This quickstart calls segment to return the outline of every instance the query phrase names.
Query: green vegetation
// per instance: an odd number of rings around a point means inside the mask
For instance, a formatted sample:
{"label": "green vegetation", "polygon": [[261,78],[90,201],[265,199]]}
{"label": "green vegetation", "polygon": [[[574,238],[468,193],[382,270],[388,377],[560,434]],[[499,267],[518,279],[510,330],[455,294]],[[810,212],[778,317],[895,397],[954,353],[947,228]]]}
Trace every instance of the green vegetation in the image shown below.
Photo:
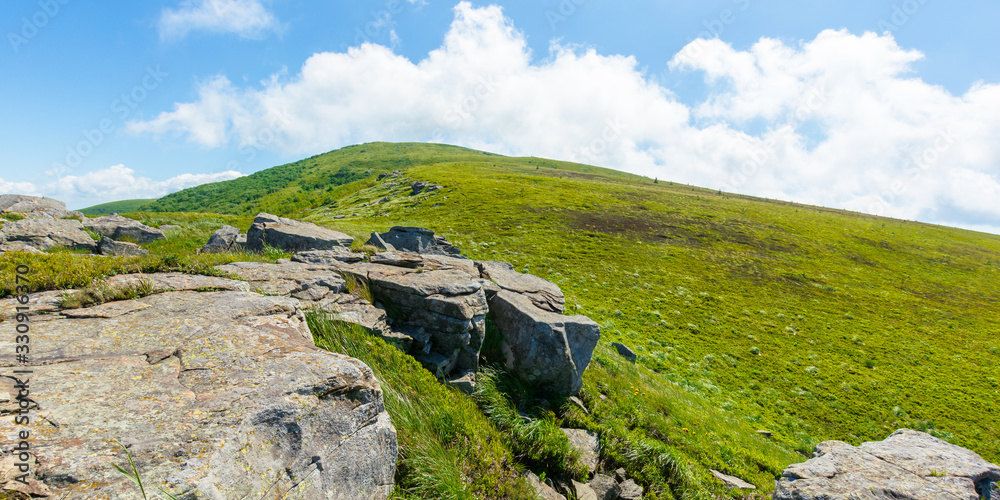
{"label": "green vegetation", "polygon": [[142,210],[156,200],[154,199],[133,199],[131,200],[124,200],[100,204],[78,210],[85,215],[93,217],[107,215],[113,213],[117,213],[121,214],[129,212],[134,212]]}
{"label": "green vegetation", "polygon": [[[127,456],[129,463],[129,469],[127,470],[116,464],[112,463],[112,466],[120,473],[127,477],[135,483],[139,489],[143,499],[144,500],[148,498],[140,477],[139,472],[129,451],[125,446],[120,443],[118,443]],[[177,500],[177,498],[159,487],[158,491],[164,496],[170,500]]]}
{"label": "green vegetation", "polygon": [[95,281],[83,289],[64,294],[59,306],[64,309],[73,309],[87,307],[113,301],[138,299],[153,293],[153,284],[146,280],[140,280],[136,283],[119,286],[112,286],[104,281]]}
{"label": "green vegetation", "polygon": [[[586,314],[602,326],[602,337],[579,394],[590,413],[555,401],[546,407],[494,371],[472,399],[437,384],[416,362],[375,339],[310,318],[318,344],[365,360],[379,376],[403,451],[398,474],[399,498],[518,498],[524,492],[516,470],[523,466],[546,473],[574,475],[572,460],[551,430],[552,425],[585,428],[600,434],[604,468],[623,467],[656,498],[732,498],[707,471],[713,467],[756,484],[760,498],[769,497],[775,478],[786,465],[806,459],[818,441],[837,438],[853,444],[883,438],[901,426],[923,430],[1000,462],[1000,342],[995,335],[1000,328],[1000,236],[724,193],[577,164],[532,158],[510,158],[450,146],[376,143],[354,146],[228,182],[192,188],[158,200],[149,210],[217,211],[231,215],[153,213],[130,214],[148,224],[177,223],[183,227],[174,238],[145,245],[154,254],[144,258],[87,259],[67,254],[0,256],[0,282],[9,295],[15,262],[34,258],[38,289],[84,286],[94,278],[139,269],[205,270],[214,264],[250,257],[192,255],[223,222],[245,229],[257,210],[310,220],[366,240],[369,233],[398,225],[432,227],[474,259],[499,260],[557,283],[566,294],[568,314]],[[638,364],[627,363],[609,347],[614,340],[626,343],[638,353]],[[408,184],[415,179],[442,185],[442,190],[412,195]],[[377,173],[403,169],[403,178],[376,180]],[[487,338],[487,356],[495,360],[496,338]],[[524,411],[533,421],[517,420],[512,409]],[[756,429],[770,430],[774,438],[761,438]]]}

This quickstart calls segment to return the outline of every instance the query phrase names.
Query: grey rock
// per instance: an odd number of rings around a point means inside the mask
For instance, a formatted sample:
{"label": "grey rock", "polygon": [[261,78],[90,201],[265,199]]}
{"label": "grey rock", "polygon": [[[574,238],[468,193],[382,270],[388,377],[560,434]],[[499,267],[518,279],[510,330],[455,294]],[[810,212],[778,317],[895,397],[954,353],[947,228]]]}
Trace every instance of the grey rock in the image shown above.
{"label": "grey rock", "polygon": [[534,490],[539,498],[543,500],[566,500],[565,496],[562,495],[553,488],[547,484],[542,482],[539,477],[530,471],[526,471],[523,475],[528,483]]}
{"label": "grey rock", "polygon": [[210,237],[206,244],[200,250],[201,253],[221,253],[242,250],[235,242],[240,233],[239,229],[228,225],[223,225],[220,229],[216,230]]}
{"label": "grey rock", "polygon": [[260,212],[255,218],[253,224],[247,232],[247,244],[250,249],[260,251],[265,245],[291,252],[310,250],[328,250],[335,247],[350,247],[354,239],[348,235],[310,223],[295,220]]}
{"label": "grey rock", "polygon": [[348,248],[344,247],[335,247],[328,250],[316,250],[304,251],[293,254],[291,261],[310,264],[330,265],[335,266],[341,263],[354,263],[363,261],[365,258],[365,253],[353,252]]}
{"label": "grey rock", "polygon": [[67,210],[64,202],[52,198],[13,194],[2,194],[0,198],[0,212],[15,213],[23,215],[29,219],[60,219],[65,217],[84,218],[83,213]]}
{"label": "grey rock", "polygon": [[447,379],[447,384],[458,389],[465,394],[472,394],[474,391],[476,383],[474,371],[467,371],[462,373],[450,375]]}
{"label": "grey rock", "polygon": [[594,476],[588,484],[594,491],[598,500],[618,500],[621,490],[621,489],[616,481],[612,477],[602,474],[595,474]]}
{"label": "grey rock", "polygon": [[428,183],[421,181],[415,181],[411,183],[412,194],[415,195],[419,194],[425,190],[428,186]]}
{"label": "grey rock", "polygon": [[493,321],[503,338],[501,349],[508,369],[530,383],[554,393],[567,396],[576,394],[582,386],[582,374],[589,364],[595,347],[600,337],[600,330],[597,324],[585,316],[565,316],[535,307],[530,298],[503,289],[488,301]]}
{"label": "grey rock", "polygon": [[620,489],[619,498],[621,500],[641,500],[643,495],[644,490],[642,486],[638,485],[633,479],[627,479],[619,484]]}
{"label": "grey rock", "polygon": [[162,230],[145,225],[138,221],[115,214],[110,215],[89,219],[83,223],[85,228],[115,240],[127,239],[137,243],[142,243],[166,238]]}
{"label": "grey rock", "polygon": [[392,228],[388,232],[379,234],[383,245],[387,243],[397,250],[408,251],[423,254],[432,254],[456,256],[460,256],[460,250],[448,242],[442,237],[434,235],[434,231],[426,228],[397,226]]}
{"label": "grey rock", "polygon": [[176,273],[167,273],[141,274],[137,273],[112,276],[106,280],[107,286],[114,287],[134,286],[147,281],[154,292],[196,290],[222,290],[247,292],[251,289],[247,282],[220,277],[187,274],[175,272]]}
{"label": "grey rock", "polygon": [[346,215],[339,214],[332,217],[335,219],[345,219],[346,217]]}
{"label": "grey rock", "polygon": [[71,219],[56,219],[38,218],[5,222],[1,231],[6,242],[20,241],[39,250],[45,250],[55,247],[64,247],[88,250],[92,251],[96,249],[96,243],[86,232],[83,225],[79,220]]}
{"label": "grey rock", "polygon": [[635,363],[637,359],[637,355],[632,349],[627,346],[623,344],[615,341],[612,345],[623,358],[632,363]]}
{"label": "grey rock", "polygon": [[713,469],[710,470],[714,477],[724,484],[727,488],[734,489],[755,489],[757,487],[737,477],[729,475]]}
{"label": "grey rock", "polygon": [[779,481],[773,498],[779,500],[800,500],[838,498],[878,499],[918,498],[951,499],[978,499],[981,495],[988,482],[1000,480],[1000,467],[987,462],[974,452],[948,443],[925,433],[902,428],[880,442],[869,442],[857,447],[838,441],[826,441],[816,446],[813,459],[787,467]]}
{"label": "grey rock", "polygon": [[597,468],[600,449],[598,435],[593,432],[581,429],[569,429],[563,428],[562,430],[569,440],[570,446],[575,449],[580,453],[580,463],[587,468],[588,474],[594,472]]}
{"label": "grey rock", "polygon": [[382,203],[386,203],[390,201],[390,198],[388,197],[383,197],[376,202],[380,204]]}
{"label": "grey rock", "polygon": [[581,410],[586,414],[590,414],[589,410],[587,409],[582,400],[575,396],[571,396],[567,399],[571,404],[575,406]]}
{"label": "grey rock", "polygon": [[25,241],[6,241],[0,244],[0,253],[11,252],[21,252],[35,254],[46,254],[42,251]]}
{"label": "grey rock", "polygon": [[376,232],[372,232],[369,239],[365,244],[374,246],[378,249],[386,251],[394,251],[395,247],[389,243],[384,240],[380,234]]}
{"label": "grey rock", "polygon": [[451,371],[454,366],[454,359],[445,356],[436,352],[429,352],[431,353],[422,354],[415,357],[426,369],[439,379],[443,379]]}
{"label": "grey rock", "polygon": [[229,264],[215,266],[218,270],[231,273],[248,282],[251,289],[270,295],[288,295],[305,290],[310,286],[322,286],[327,288],[330,293],[342,293],[346,288],[346,283],[336,270],[324,265],[295,262],[279,264],[256,262],[234,262]]}
{"label": "grey rock", "polygon": [[98,251],[101,255],[116,256],[137,256],[148,255],[148,251],[139,247],[137,244],[123,241],[116,241],[106,236],[102,236],[101,240],[98,243]]}
{"label": "grey rock", "polygon": [[506,262],[484,261],[476,261],[475,265],[483,278],[491,280],[503,289],[528,296],[537,307],[554,312],[560,313],[564,311],[565,298],[561,290],[556,284],[530,274],[523,274],[515,271],[512,265]]}
{"label": "grey rock", "polygon": [[571,481],[571,486],[574,496],[578,500],[597,500],[598,498],[596,493],[589,485],[572,480]]}
{"label": "grey rock", "polygon": [[423,266],[424,260],[420,255],[412,252],[384,251],[375,254],[369,257],[369,262],[378,264],[415,269]]}
{"label": "grey rock", "polygon": [[[109,466],[110,462],[127,466],[128,460],[115,441],[125,444],[141,471],[142,477],[182,498],[269,498],[268,492],[296,492],[287,498],[310,499],[345,498],[386,499],[392,489],[397,452],[396,433],[385,410],[380,386],[369,368],[358,360],[316,348],[295,299],[229,291],[211,292],[180,291],[157,294],[122,303],[109,303],[75,315],[32,324],[34,366],[41,365],[31,377],[31,389],[46,398],[38,400],[46,419],[31,419],[30,432],[48,437],[31,443],[38,460],[33,472],[55,498],[133,498],[136,485]],[[2,352],[0,358],[4,371],[17,364],[11,353]],[[12,378],[0,378],[0,394],[14,391]]]}
{"label": "grey rock", "polygon": [[762,430],[757,430],[756,433],[763,437],[767,438],[771,438],[773,434],[771,430],[766,430],[760,429]]}

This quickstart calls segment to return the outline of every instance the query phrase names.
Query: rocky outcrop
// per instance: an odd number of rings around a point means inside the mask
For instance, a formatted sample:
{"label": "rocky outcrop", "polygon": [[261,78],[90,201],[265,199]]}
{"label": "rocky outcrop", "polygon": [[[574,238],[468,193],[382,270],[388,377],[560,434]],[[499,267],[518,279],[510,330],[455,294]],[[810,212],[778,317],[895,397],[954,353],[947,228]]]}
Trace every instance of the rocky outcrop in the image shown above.
{"label": "rocky outcrop", "polygon": [[13,194],[2,194],[0,198],[0,212],[19,214],[29,219],[55,219],[70,218],[83,219],[84,215],[80,212],[67,210],[64,202],[52,198]]}
{"label": "rocky outcrop", "polygon": [[501,348],[507,368],[529,383],[545,388],[557,394],[566,395],[576,394],[582,386],[582,376],[591,359],[593,351],[600,337],[600,330],[597,324],[585,316],[565,316],[538,308],[528,297],[502,289],[489,300],[489,308],[495,324],[502,338]]}
{"label": "rocky outcrop", "polygon": [[96,247],[96,242],[84,230],[84,226],[79,220],[70,219],[30,218],[13,221],[6,221],[0,231],[0,242],[23,242],[23,244],[39,250],[45,250],[56,247],[66,247],[93,251]]}
{"label": "rocky outcrop", "polygon": [[290,252],[309,250],[326,250],[336,247],[350,247],[354,240],[351,236],[310,223],[295,220],[260,212],[255,218],[252,225],[247,232],[247,246],[253,250],[261,250],[266,245]]}
{"label": "rocky outcrop", "polygon": [[478,261],[476,266],[482,277],[492,281],[505,290],[527,296],[537,308],[563,314],[565,302],[564,295],[556,284],[533,275],[516,272],[511,264],[505,262],[485,261]]}
{"label": "rocky outcrop", "polygon": [[388,232],[378,234],[379,238],[371,237],[367,243],[373,245],[382,250],[399,250],[423,254],[432,254],[459,257],[461,252],[458,248],[452,245],[442,236],[435,236],[434,231],[426,228],[397,226],[392,228]]}
{"label": "rocky outcrop", "polygon": [[[242,250],[241,246],[237,241],[241,235],[239,229],[228,225],[223,225],[220,229],[216,230],[210,237],[207,243],[201,248],[200,253],[222,253]],[[245,243],[245,236],[242,241]]]}
{"label": "rocky outcrop", "polygon": [[129,240],[136,243],[142,243],[166,238],[164,233],[159,229],[148,226],[138,221],[121,216],[113,213],[109,215],[86,220],[83,224],[85,228],[114,240]]}
{"label": "rocky outcrop", "polygon": [[[396,434],[383,405],[381,388],[369,368],[358,360],[315,348],[297,299],[236,291],[247,284],[222,278],[182,280],[174,275],[118,278],[120,284],[139,278],[180,287],[209,284],[227,291],[170,291],[138,299],[49,314],[45,321],[32,321],[32,364],[25,366],[13,360],[13,350],[0,353],[0,366],[31,368],[30,386],[38,412],[29,424],[36,459],[31,486],[55,498],[125,499],[137,495],[136,485],[110,467],[111,462],[128,467],[128,460],[115,441],[127,446],[145,483],[161,485],[179,498],[386,499],[392,488],[397,451]],[[0,377],[0,394],[17,394],[12,377]],[[18,428],[9,424],[1,429],[4,443],[15,443]],[[0,411],[7,414],[17,403],[8,397],[0,403]],[[0,489],[17,484],[8,480]],[[30,303],[45,302],[37,296]]]}
{"label": "rocky outcrop", "polygon": [[902,428],[881,442],[868,442],[856,447],[840,441],[826,441],[816,446],[813,459],[787,467],[777,484],[773,499],[778,500],[799,500],[843,498],[874,499],[908,499],[975,500],[986,496],[993,482],[1000,480],[1000,467],[987,462],[974,452],[946,442],[922,432]]}
{"label": "rocky outcrop", "polygon": [[137,256],[146,255],[150,252],[141,248],[135,243],[120,241],[116,241],[104,235],[97,245],[98,252],[102,255],[113,256]]}
{"label": "rocky outcrop", "polygon": [[[44,252],[24,241],[5,241],[0,244],[0,253],[13,252],[20,252],[36,254],[44,254]],[[0,236],[2,236],[1,232]]]}

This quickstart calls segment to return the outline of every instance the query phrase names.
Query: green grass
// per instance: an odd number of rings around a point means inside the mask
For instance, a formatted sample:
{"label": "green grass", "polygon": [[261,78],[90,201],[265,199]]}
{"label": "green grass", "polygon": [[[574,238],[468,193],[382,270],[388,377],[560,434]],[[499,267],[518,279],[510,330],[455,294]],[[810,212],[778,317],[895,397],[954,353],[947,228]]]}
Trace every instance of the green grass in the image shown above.
{"label": "green grass", "polygon": [[386,408],[396,429],[400,450],[396,476],[395,498],[473,499],[534,499],[529,486],[520,478],[514,457],[502,436],[471,400],[456,390],[443,385],[414,359],[356,326],[341,322],[320,312],[309,312],[306,317],[317,346],[357,358],[372,368],[382,387]]}
{"label": "green grass", "polygon": [[[553,407],[553,422],[600,433],[605,468],[624,467],[657,498],[732,498],[707,472],[713,467],[756,484],[760,498],[770,496],[775,478],[787,464],[807,459],[818,440],[839,439],[853,443],[881,439],[901,426],[923,430],[980,453],[987,461],[1000,462],[1000,339],[1000,236],[724,193],[582,165],[534,158],[511,158],[441,145],[375,143],[355,146],[269,170],[250,184],[217,184],[178,192],[151,208],[216,210],[233,216],[140,213],[151,225],[179,222],[186,237],[146,245],[154,253],[146,260],[101,260],[97,270],[78,266],[69,255],[38,256],[47,288],[140,266],[156,269],[166,257],[193,269],[230,256],[189,256],[223,220],[244,230],[258,209],[309,220],[366,240],[369,233],[398,225],[430,226],[475,259],[502,260],[559,284],[567,295],[567,314],[586,314],[602,326],[602,339],[585,374],[581,396],[591,413]],[[499,406],[492,419],[471,401],[436,384],[415,362],[390,350],[374,355],[360,350],[356,355],[377,368],[405,453],[398,480],[409,498],[483,496],[484,477],[510,488],[519,462],[535,467],[530,440],[519,442],[514,420]],[[623,341],[638,353],[637,365],[626,363],[609,347],[611,341]],[[414,196],[408,187],[412,179],[442,184],[446,189]],[[9,294],[14,269],[0,256],[0,280]],[[377,172],[404,169],[404,179],[376,181]],[[517,391],[498,391],[509,407],[519,406]],[[770,441],[755,433],[758,428],[774,432]]]}
{"label": "green grass", "polygon": [[100,204],[77,210],[87,216],[93,217],[107,215],[113,213],[117,213],[121,214],[129,212],[135,212],[143,209],[148,205],[157,200],[154,199],[130,199]]}

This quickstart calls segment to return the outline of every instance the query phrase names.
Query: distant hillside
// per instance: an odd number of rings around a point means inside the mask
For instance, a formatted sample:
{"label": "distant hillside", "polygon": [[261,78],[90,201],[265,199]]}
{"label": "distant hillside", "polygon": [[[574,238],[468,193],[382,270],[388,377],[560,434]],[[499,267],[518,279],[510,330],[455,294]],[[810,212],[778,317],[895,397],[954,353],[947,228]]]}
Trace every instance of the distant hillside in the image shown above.
{"label": "distant hillside", "polygon": [[501,165],[545,166],[583,173],[598,174],[612,178],[640,178],[622,172],[584,165],[533,158],[513,158],[450,145],[418,143],[393,143],[378,142],[347,147],[292,163],[274,167],[232,180],[195,186],[163,197],[143,210],[169,212],[183,211],[243,215],[265,211],[277,214],[289,214],[305,208],[336,205],[338,187],[383,173],[415,166],[440,164]]}
{"label": "distant hillside", "polygon": [[88,216],[98,216],[107,215],[111,213],[121,213],[145,210],[146,206],[156,201],[156,199],[134,199],[130,200],[124,200],[105,203],[77,210]]}

